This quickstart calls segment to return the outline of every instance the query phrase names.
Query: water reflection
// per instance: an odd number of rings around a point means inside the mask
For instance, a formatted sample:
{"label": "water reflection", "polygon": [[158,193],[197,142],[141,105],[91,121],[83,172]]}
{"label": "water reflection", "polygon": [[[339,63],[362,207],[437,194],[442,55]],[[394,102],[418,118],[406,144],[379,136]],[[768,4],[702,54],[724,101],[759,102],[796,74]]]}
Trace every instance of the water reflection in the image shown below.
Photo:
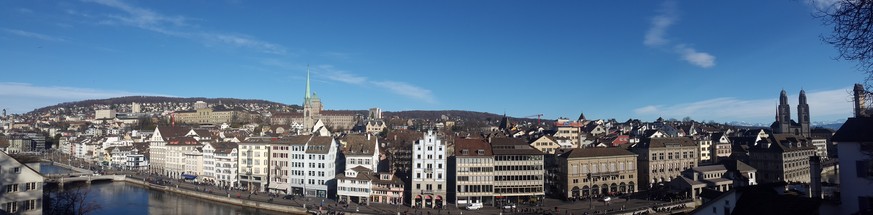
{"label": "water reflection", "polygon": [[[233,205],[214,202],[172,193],[150,190],[147,188],[122,182],[94,182],[90,187],[89,199],[93,200],[101,206],[101,210],[94,213],[99,215],[106,214],[110,214],[114,215],[119,214],[125,215],[142,214],[211,214],[234,215],[275,214],[281,214],[276,212],[247,208]],[[78,185],[84,188],[89,187],[86,185]]]}

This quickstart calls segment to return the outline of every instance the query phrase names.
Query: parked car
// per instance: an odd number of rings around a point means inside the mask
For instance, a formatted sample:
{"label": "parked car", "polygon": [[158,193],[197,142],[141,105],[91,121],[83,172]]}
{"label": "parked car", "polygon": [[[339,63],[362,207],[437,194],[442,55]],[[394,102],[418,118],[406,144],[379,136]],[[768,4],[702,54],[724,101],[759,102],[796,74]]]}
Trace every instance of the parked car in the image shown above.
{"label": "parked car", "polygon": [[285,195],[281,198],[284,199],[294,199],[294,196],[292,195]]}
{"label": "parked car", "polygon": [[612,199],[612,198],[608,196],[604,196],[601,200],[605,202],[611,201]]}
{"label": "parked car", "polygon": [[479,203],[470,203],[466,208],[466,209],[471,210],[477,210],[483,208],[483,204],[481,202]]}
{"label": "parked car", "polygon": [[508,205],[504,205],[503,208],[506,209],[512,209],[516,208],[516,205],[514,204],[506,204]]}

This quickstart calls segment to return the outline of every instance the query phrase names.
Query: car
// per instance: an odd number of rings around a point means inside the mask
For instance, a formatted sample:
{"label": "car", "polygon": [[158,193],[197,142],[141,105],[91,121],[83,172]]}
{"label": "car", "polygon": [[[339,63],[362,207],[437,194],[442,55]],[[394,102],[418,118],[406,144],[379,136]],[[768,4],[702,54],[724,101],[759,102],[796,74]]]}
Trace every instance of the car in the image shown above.
{"label": "car", "polygon": [[611,201],[612,199],[612,198],[608,196],[604,196],[601,200],[605,202]]}
{"label": "car", "polygon": [[503,208],[504,209],[512,209],[516,208],[516,205],[514,204],[506,204],[508,205],[504,205]]}
{"label": "car", "polygon": [[466,208],[466,209],[471,210],[477,210],[483,208],[483,204],[481,203],[470,203]]}
{"label": "car", "polygon": [[281,198],[284,199],[294,199],[294,196],[292,195],[285,195]]}

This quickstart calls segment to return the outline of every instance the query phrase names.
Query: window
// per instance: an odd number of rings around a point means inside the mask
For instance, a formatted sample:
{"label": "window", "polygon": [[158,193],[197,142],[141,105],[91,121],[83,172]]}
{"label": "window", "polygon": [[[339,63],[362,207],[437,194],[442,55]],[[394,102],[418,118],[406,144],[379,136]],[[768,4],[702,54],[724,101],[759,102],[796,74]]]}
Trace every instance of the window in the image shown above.
{"label": "window", "polygon": [[10,213],[14,213],[17,212],[18,204],[17,202],[7,202],[9,203],[5,203],[4,207],[6,212]]}
{"label": "window", "polygon": [[6,185],[6,193],[17,192],[18,190],[18,184],[9,184],[11,185]]}
{"label": "window", "polygon": [[16,173],[17,174],[21,172],[21,168],[20,167],[17,167],[13,168],[13,173]]}
{"label": "window", "polygon": [[36,200],[27,200],[22,202],[24,203],[23,206],[25,211],[32,210],[36,209]]}

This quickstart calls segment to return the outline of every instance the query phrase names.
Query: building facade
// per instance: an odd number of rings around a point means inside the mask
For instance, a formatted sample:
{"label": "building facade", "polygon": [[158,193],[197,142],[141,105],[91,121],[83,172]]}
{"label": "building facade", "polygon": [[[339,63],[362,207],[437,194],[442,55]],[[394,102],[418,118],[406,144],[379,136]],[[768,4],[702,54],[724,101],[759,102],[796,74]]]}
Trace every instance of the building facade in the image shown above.
{"label": "building facade", "polygon": [[454,189],[456,206],[461,207],[471,203],[482,203],[486,205],[494,205],[494,156],[490,144],[483,139],[459,139],[455,139],[454,162],[454,181],[449,183]]}
{"label": "building facade", "polygon": [[536,204],[541,203],[545,196],[544,182],[545,178],[544,159],[543,153],[533,148],[524,140],[513,138],[491,138],[490,142],[494,156],[494,188],[495,204],[499,206],[515,203],[524,204]]}
{"label": "building facade", "polygon": [[446,203],[447,185],[446,181],[447,155],[446,145],[443,141],[435,132],[431,130],[424,134],[423,138],[415,142],[412,147],[413,153],[413,157],[412,161],[413,165],[411,173],[412,179],[411,196],[413,207],[438,208],[444,207]]}
{"label": "building facade", "polygon": [[682,171],[698,166],[698,158],[700,150],[699,146],[689,138],[685,137],[662,137],[660,138],[644,138],[638,143],[631,146],[630,150],[639,155],[638,160],[638,189],[648,189],[658,185],[663,185],[670,181],[674,178],[680,176]]}
{"label": "building facade", "polygon": [[577,199],[602,195],[611,195],[633,193],[637,191],[637,155],[625,149],[619,148],[580,148],[562,154],[558,157],[561,174],[559,183],[557,185],[564,194],[563,198],[570,199]]}
{"label": "building facade", "polygon": [[41,174],[15,159],[4,152],[0,152],[0,187],[2,194],[0,197],[0,209],[9,214],[39,215],[42,214],[43,202],[42,203],[44,178]]}

